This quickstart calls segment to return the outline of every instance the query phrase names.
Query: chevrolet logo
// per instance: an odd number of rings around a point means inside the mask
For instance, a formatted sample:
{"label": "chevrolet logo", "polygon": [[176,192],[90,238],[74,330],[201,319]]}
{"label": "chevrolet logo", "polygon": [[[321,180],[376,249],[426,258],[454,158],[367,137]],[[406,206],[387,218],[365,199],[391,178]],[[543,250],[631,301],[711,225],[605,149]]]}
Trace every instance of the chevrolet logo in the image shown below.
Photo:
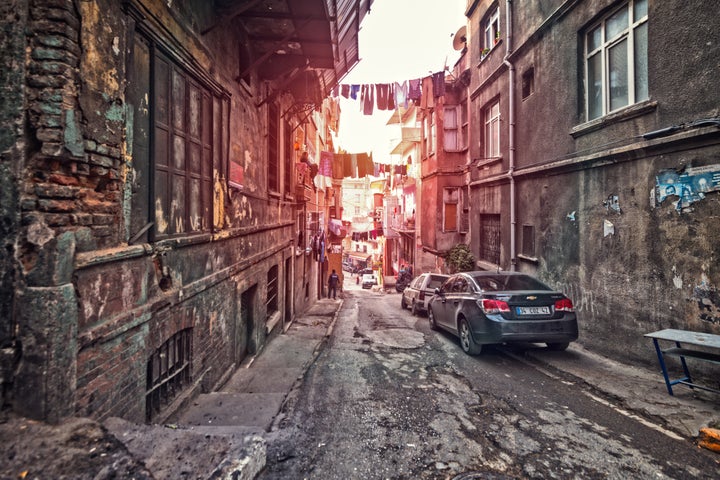
{"label": "chevrolet logo", "polygon": [[536,300],[537,298],[537,296],[527,296],[526,299],[529,300]]}

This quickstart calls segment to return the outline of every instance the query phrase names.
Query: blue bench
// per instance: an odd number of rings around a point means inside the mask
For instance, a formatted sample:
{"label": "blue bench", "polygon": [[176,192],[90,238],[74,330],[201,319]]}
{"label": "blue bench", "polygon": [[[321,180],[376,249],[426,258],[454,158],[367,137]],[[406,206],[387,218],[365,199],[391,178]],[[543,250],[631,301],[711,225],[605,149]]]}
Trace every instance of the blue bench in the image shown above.
{"label": "blue bench", "polygon": [[[689,372],[686,359],[690,358],[713,363],[720,364],[720,335],[673,329],[666,329],[646,334],[645,337],[652,338],[669,395],[673,395],[672,386],[680,384],[685,385],[691,388],[696,388],[717,393],[720,393],[720,389],[694,383]],[[667,369],[665,359],[666,355],[679,357],[683,371],[683,377],[671,379]],[[659,341],[673,342],[675,346],[663,349],[660,345]],[[715,349],[718,353],[711,351]]]}

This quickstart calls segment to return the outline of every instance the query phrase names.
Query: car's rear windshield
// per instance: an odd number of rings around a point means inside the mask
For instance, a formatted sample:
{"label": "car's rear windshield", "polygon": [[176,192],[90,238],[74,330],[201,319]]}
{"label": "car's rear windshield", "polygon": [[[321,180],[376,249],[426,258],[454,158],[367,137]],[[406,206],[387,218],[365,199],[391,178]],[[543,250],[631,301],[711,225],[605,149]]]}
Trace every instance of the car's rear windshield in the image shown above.
{"label": "car's rear windshield", "polygon": [[496,276],[480,275],[475,275],[474,279],[480,288],[484,291],[503,291],[526,290],[551,290],[548,286],[532,277],[525,275],[500,275]]}
{"label": "car's rear windshield", "polygon": [[428,283],[426,288],[432,289],[439,288],[444,282],[447,278],[445,277],[431,277]]}

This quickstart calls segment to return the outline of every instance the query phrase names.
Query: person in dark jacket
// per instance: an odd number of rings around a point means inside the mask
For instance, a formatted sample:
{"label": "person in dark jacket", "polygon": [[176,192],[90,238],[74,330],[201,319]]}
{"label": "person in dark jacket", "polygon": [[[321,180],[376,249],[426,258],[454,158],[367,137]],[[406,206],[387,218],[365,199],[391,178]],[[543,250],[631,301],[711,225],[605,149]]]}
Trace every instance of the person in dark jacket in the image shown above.
{"label": "person in dark jacket", "polygon": [[328,298],[332,297],[334,300],[336,297],[337,287],[339,283],[339,277],[334,268],[328,279]]}

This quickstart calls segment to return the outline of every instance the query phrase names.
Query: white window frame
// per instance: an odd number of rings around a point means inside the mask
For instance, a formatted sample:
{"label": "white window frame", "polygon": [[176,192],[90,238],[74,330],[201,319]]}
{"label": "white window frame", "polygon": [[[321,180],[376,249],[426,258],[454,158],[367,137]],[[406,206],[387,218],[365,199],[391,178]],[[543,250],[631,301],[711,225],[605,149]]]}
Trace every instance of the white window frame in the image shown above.
{"label": "white window frame", "polygon": [[485,159],[500,158],[500,102],[497,100],[487,106],[483,111],[484,125],[484,151]]}
{"label": "white window frame", "polygon": [[425,152],[424,152],[426,159],[435,153],[436,135],[436,130],[435,113],[433,109],[429,109],[426,114],[423,120],[423,129]]}
{"label": "white window frame", "polygon": [[[647,99],[649,95],[647,68],[647,42],[648,0],[629,0],[591,26],[584,35],[585,95],[585,115],[588,122]],[[625,56],[625,73],[627,80],[625,98],[611,93],[611,57],[613,52],[623,52]],[[613,26],[612,22],[623,11],[628,16],[626,25],[609,34],[609,29]],[[591,88],[597,83],[591,80],[591,72],[594,68],[599,70],[600,89]],[[613,101],[621,102],[613,106]],[[637,33],[644,32],[643,36]]]}
{"label": "white window frame", "polygon": [[490,50],[494,47],[496,38],[500,29],[499,6],[494,6],[494,10],[486,19],[484,25],[484,34],[483,38],[484,44],[482,48]]}

